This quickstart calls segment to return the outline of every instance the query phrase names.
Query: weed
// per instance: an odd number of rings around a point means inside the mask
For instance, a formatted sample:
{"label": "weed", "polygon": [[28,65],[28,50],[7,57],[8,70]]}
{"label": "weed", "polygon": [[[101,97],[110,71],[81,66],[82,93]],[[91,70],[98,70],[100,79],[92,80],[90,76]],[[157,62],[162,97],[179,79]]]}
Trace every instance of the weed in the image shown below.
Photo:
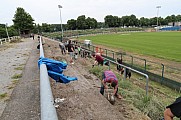
{"label": "weed", "polygon": [[14,84],[18,83],[18,80],[13,80],[12,83]]}
{"label": "weed", "polygon": [[90,73],[95,75],[99,78],[102,79],[102,71],[101,67],[97,66],[96,66],[88,71],[90,72]]}
{"label": "weed", "polygon": [[8,89],[13,89],[14,87],[13,86],[9,86]]}
{"label": "weed", "polygon": [[22,74],[16,74],[11,77],[13,79],[17,79],[22,77]]}
{"label": "weed", "polygon": [[4,94],[0,94],[0,99],[4,99],[3,98],[7,97],[7,93],[2,93]]}
{"label": "weed", "polygon": [[23,70],[23,67],[16,67],[15,70]]}

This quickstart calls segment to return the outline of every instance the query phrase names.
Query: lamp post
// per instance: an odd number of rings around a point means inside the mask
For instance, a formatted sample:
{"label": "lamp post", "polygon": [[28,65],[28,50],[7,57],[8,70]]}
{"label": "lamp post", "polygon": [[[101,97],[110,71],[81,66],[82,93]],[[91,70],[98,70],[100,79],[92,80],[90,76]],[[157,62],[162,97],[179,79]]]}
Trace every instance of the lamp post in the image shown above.
{"label": "lamp post", "polygon": [[7,28],[7,23],[5,24],[6,32],[7,36],[10,43],[10,40]]}
{"label": "lamp post", "polygon": [[157,32],[158,30],[158,20],[159,8],[161,8],[161,6],[156,6],[157,10]]}
{"label": "lamp post", "polygon": [[61,10],[62,6],[60,5],[58,5],[58,7],[60,11],[60,16],[61,26],[61,30],[62,34],[61,41],[62,43],[63,37],[63,30],[62,23]]}

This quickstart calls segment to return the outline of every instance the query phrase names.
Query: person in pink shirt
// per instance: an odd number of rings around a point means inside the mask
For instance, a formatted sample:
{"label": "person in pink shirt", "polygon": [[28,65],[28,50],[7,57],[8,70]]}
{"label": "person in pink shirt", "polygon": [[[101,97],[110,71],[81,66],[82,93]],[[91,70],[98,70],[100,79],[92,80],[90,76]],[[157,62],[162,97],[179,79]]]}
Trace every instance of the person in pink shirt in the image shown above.
{"label": "person in pink shirt", "polygon": [[104,89],[108,89],[108,87],[106,83],[111,83],[111,85],[114,89],[113,95],[120,99],[122,98],[121,95],[118,94],[118,80],[116,76],[112,71],[108,70],[104,71],[103,74],[102,79],[103,77],[102,82],[100,92],[103,96],[104,94]]}

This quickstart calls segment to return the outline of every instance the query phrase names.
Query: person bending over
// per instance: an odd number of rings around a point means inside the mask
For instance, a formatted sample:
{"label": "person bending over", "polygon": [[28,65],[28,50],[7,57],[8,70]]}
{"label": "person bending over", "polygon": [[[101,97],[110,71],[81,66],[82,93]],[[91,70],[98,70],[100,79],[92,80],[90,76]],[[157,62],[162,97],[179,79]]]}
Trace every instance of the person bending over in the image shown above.
{"label": "person bending over", "polygon": [[121,95],[118,94],[118,80],[116,76],[112,71],[108,70],[107,70],[103,72],[103,77],[102,75],[103,78],[100,91],[101,94],[104,95],[104,89],[108,89],[108,87],[106,83],[111,83],[111,85],[114,89],[113,95],[120,99],[122,98]]}
{"label": "person bending over", "polygon": [[92,66],[93,68],[95,64],[96,66],[97,62],[99,66],[100,63],[103,67],[103,62],[104,60],[102,56],[100,54],[96,53],[92,55],[95,59],[94,64]]}

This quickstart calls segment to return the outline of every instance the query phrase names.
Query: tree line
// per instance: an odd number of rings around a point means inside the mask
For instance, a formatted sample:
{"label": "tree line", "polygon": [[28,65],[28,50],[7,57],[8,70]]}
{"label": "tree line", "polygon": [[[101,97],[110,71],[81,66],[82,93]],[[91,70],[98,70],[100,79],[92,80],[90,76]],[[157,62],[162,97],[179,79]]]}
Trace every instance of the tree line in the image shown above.
{"label": "tree line", "polygon": [[[160,17],[146,18],[144,17],[138,18],[134,15],[133,14],[129,16],[128,15],[120,17],[111,15],[108,15],[104,17],[104,22],[99,22],[94,18],[87,17],[84,15],[78,16],[77,19],[71,19],[67,21],[67,24],[63,24],[63,30],[79,30],[92,29],[101,28],[120,27],[150,27],[157,26],[157,19],[158,21],[158,25],[168,25],[168,23],[173,22],[180,22],[181,20],[181,15],[174,15],[168,16],[165,18]],[[35,25],[34,20],[30,14],[26,12],[23,8],[19,7],[18,7],[15,13],[13,20],[12,20],[14,24],[8,28],[9,35],[12,36],[20,34],[24,34],[25,31],[28,30],[33,33],[50,32],[62,31],[61,30],[61,25],[59,24],[46,24],[48,23],[36,24]],[[0,24],[0,38],[6,37],[5,24]]]}

